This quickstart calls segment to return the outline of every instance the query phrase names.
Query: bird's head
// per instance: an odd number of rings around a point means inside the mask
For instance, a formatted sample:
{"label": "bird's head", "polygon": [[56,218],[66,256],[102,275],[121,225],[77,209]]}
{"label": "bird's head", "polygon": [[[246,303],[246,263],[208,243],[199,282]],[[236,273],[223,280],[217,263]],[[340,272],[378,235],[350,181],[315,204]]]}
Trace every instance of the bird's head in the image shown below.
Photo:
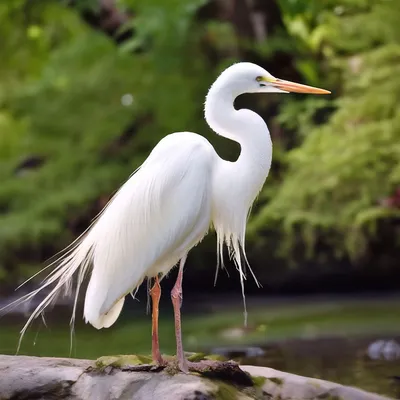
{"label": "bird's head", "polygon": [[229,88],[235,96],[245,93],[285,93],[292,92],[299,93],[322,94],[330,94],[330,91],[296,83],[280,79],[273,76],[263,68],[255,64],[246,62],[241,62],[231,66],[222,72],[216,83],[219,81],[225,88]]}

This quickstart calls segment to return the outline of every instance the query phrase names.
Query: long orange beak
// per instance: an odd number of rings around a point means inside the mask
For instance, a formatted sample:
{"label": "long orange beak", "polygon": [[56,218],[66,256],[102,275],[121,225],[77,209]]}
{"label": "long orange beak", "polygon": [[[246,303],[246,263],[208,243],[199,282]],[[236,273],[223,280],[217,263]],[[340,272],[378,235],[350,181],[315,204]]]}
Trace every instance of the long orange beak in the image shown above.
{"label": "long orange beak", "polygon": [[273,86],[277,87],[279,89],[289,92],[301,93],[318,94],[330,94],[331,92],[327,90],[310,86],[305,85],[279,79],[277,79],[272,82]]}

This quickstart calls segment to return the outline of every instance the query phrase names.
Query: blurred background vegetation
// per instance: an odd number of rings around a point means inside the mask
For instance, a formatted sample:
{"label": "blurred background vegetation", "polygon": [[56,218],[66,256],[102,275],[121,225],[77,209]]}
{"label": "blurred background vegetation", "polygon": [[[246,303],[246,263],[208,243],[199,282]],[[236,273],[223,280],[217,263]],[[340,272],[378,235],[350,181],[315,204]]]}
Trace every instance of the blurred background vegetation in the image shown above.
{"label": "blurred background vegetation", "polygon": [[[272,171],[250,220],[248,247],[251,261],[262,282],[273,290],[279,285],[300,287],[301,276],[318,275],[328,285],[334,275],[372,286],[395,284],[388,276],[398,276],[399,245],[398,241],[400,194],[400,115],[397,111],[400,97],[400,11],[391,0],[335,0],[323,1],[283,0],[268,1],[222,0],[139,0],[31,1],[18,0],[0,4],[0,164],[0,282],[11,285],[35,272],[45,260],[58,251],[84,230],[117,188],[145,158],[160,138],[173,131],[192,130],[208,137],[224,158],[235,159],[238,153],[237,145],[215,137],[203,120],[202,104],[209,85],[223,68],[235,61],[248,60],[261,64],[276,76],[329,88],[333,96],[320,98],[297,95],[242,96],[237,105],[255,108],[269,123],[275,150]],[[188,262],[197,266],[187,274],[196,281],[200,270],[215,262],[213,237]]]}
{"label": "blurred background vegetation", "polygon": [[[251,264],[263,286],[261,290],[249,281],[246,290],[262,295],[288,293],[384,291],[400,289],[399,248],[400,168],[400,9],[394,0],[14,0],[0,2],[0,284],[4,294],[42,267],[45,261],[68,244],[83,231],[116,190],[140,164],[163,136],[174,131],[189,130],[207,136],[222,157],[234,160],[239,152],[238,146],[214,135],[203,120],[203,102],[208,88],[221,70],[235,61],[251,61],[260,64],[275,76],[329,89],[333,95],[321,97],[294,95],[245,95],[237,100],[237,106],[255,109],[268,123],[274,143],[274,158],[271,173],[250,218],[247,247]],[[185,275],[185,293],[234,291],[240,295],[236,276],[220,278],[216,289],[212,287],[216,260],[214,235],[210,236],[191,253]],[[396,330],[399,325],[388,319],[385,326]],[[167,279],[165,285],[172,285],[174,279]]]}

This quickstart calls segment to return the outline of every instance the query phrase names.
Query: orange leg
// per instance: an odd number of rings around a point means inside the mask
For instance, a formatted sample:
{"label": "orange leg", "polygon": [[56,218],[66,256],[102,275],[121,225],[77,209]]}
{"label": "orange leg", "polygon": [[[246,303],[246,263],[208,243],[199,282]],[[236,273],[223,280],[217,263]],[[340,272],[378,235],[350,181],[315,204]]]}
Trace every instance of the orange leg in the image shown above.
{"label": "orange leg", "polygon": [[171,292],[171,297],[173,305],[174,312],[175,326],[175,330],[177,350],[177,358],[179,367],[182,372],[188,373],[188,364],[184,354],[182,342],[181,325],[181,310],[180,312],[182,301],[182,291],[183,269],[186,258],[186,256],[180,260],[180,265],[179,270],[176,282]]}
{"label": "orange leg", "polygon": [[156,276],[154,285],[150,291],[150,293],[152,300],[152,355],[153,361],[159,365],[163,365],[164,361],[161,356],[159,348],[158,321],[159,315],[159,303],[161,295],[161,289],[159,281],[158,276]]}

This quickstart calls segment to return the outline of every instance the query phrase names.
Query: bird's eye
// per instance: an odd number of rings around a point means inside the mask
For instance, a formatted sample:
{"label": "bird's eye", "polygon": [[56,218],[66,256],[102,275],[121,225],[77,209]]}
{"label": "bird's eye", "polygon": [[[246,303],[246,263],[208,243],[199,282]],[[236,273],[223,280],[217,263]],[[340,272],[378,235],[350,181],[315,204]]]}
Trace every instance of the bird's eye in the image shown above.
{"label": "bird's eye", "polygon": [[262,76],[258,76],[256,79],[256,80],[259,84],[260,87],[265,87],[266,85],[266,84],[262,82],[264,82],[264,78]]}

